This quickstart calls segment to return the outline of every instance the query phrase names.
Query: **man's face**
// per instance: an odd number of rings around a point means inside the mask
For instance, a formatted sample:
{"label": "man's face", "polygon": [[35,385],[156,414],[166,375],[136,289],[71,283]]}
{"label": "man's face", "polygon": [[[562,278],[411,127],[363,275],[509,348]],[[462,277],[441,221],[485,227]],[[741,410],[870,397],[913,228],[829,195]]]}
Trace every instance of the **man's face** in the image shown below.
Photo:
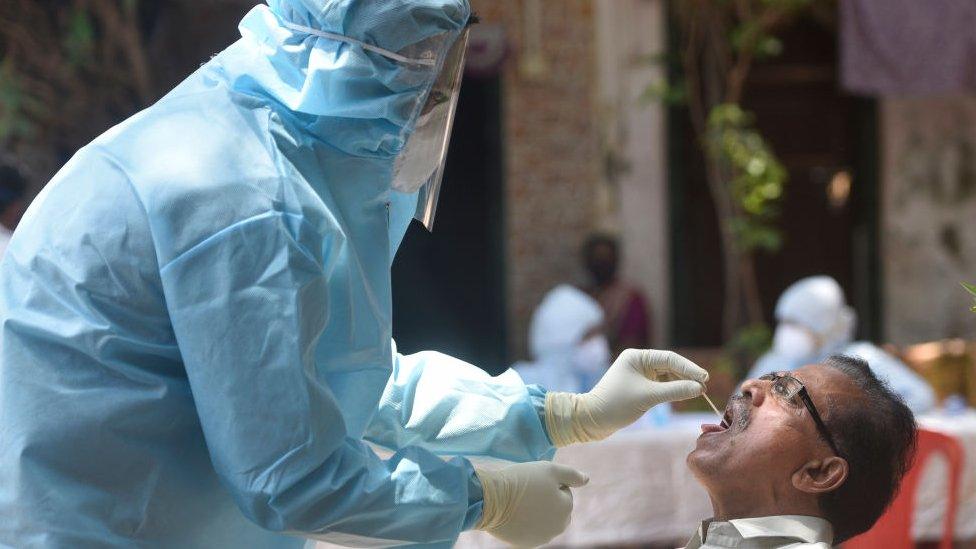
{"label": "man's face", "polygon": [[[730,400],[726,410],[727,430],[718,425],[703,425],[695,448],[687,458],[688,466],[710,493],[736,491],[746,495],[761,492],[771,494],[791,489],[791,476],[810,460],[834,456],[830,447],[819,435],[815,422],[798,396],[789,401],[775,393],[772,381],[748,380],[743,384],[741,393]],[[789,373],[803,383],[822,419],[829,423],[831,403],[859,397],[858,391],[849,378],[837,369],[814,363]]]}

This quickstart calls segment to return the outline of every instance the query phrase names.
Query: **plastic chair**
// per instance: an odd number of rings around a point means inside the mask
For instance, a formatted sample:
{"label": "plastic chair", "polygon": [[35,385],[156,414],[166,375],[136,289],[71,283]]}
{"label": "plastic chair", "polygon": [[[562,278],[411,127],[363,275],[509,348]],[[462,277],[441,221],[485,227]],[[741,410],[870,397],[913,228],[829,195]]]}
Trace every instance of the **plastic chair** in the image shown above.
{"label": "plastic chair", "polygon": [[948,463],[948,499],[942,539],[938,549],[951,549],[958,503],[958,494],[963,464],[963,451],[961,445],[954,438],[937,432],[919,429],[917,451],[914,464],[905,476],[898,494],[889,508],[869,531],[850,540],[843,545],[844,549],[912,549],[916,546],[912,536],[912,525],[915,507],[915,496],[925,464],[932,455],[939,453],[944,455]]}

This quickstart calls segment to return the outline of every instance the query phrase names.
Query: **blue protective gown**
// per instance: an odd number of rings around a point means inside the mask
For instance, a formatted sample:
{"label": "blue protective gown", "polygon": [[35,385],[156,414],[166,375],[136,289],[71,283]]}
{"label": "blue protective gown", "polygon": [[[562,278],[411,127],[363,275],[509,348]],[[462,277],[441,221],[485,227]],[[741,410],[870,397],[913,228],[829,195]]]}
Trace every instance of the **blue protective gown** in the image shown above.
{"label": "blue protective gown", "polygon": [[[13,238],[0,270],[0,547],[296,547],[305,543],[301,536],[358,544],[449,544],[480,517],[481,488],[467,459],[444,460],[434,454],[483,455],[523,461],[550,457],[554,451],[539,420],[542,390],[525,387],[513,373],[493,379],[474,367],[438,353],[398,356],[391,340],[390,264],[417,200],[390,190],[392,164],[412,128],[411,108],[427,94],[434,77],[350,45],[285,29],[284,20],[349,36],[394,51],[434,35],[449,33],[448,47],[470,16],[466,0],[274,0],[251,11],[241,24],[242,38],[210,61],[158,103],[112,129],[78,152],[35,200]],[[363,439],[397,450],[391,459],[380,460]]]}

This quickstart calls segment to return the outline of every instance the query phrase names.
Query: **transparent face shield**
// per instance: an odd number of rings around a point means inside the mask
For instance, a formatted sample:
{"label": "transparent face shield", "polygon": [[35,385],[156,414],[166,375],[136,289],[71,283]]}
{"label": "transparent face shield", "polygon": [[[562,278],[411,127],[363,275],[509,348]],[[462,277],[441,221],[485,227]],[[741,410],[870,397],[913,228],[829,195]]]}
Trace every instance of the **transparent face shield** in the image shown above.
{"label": "transparent face shield", "polygon": [[397,191],[407,193],[419,192],[417,209],[414,217],[428,229],[432,231],[459,94],[469,33],[466,29],[453,44],[444,61],[440,72],[417,117],[414,131],[395,161],[392,188]]}
{"label": "transparent face shield", "polygon": [[429,72],[440,66],[440,70],[431,90],[417,113],[413,132],[395,160],[392,189],[407,194],[419,193],[417,210],[415,216],[428,230],[432,230],[457,103],[469,34],[469,29],[462,30],[441,63],[437,63],[445,41],[451,37],[450,33],[434,36],[396,53],[349,37],[289,22],[282,22],[284,26],[292,30],[352,44],[398,62],[404,66],[403,78],[408,80],[429,78]]}

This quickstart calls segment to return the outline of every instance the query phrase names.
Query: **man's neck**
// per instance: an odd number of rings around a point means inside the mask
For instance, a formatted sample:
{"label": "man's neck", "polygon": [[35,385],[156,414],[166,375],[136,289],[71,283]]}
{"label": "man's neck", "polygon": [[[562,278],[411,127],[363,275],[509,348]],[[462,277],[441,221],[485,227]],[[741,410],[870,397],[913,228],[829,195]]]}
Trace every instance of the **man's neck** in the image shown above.
{"label": "man's neck", "polygon": [[727,521],[742,518],[751,518],[768,516],[801,515],[823,517],[815,500],[807,498],[778,497],[771,491],[765,494],[752,494],[741,492],[721,497],[711,496],[714,521]]}

